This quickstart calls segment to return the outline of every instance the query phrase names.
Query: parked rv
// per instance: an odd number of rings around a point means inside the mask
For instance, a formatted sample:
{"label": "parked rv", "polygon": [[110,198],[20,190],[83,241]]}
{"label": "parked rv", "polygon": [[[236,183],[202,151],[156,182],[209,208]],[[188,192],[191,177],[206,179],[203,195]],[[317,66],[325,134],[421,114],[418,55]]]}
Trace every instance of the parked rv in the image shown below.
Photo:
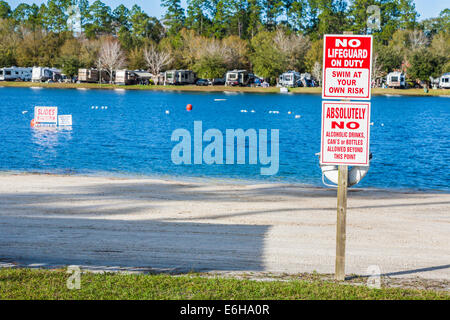
{"label": "parked rv", "polygon": [[189,70],[171,70],[165,72],[165,76],[164,81],[165,84],[174,85],[178,85],[195,84],[197,79],[197,78],[194,72]]}
{"label": "parked rv", "polygon": [[134,71],[126,70],[117,70],[115,74],[115,84],[122,85],[130,85],[137,84],[137,76],[135,72]]}
{"label": "parked rv", "polygon": [[0,69],[0,81],[29,81],[31,80],[32,72],[32,68],[8,67],[10,68],[6,67]]}
{"label": "parked rv", "polygon": [[396,71],[394,72],[388,73],[386,81],[388,87],[391,88],[405,88],[406,86],[406,81],[405,76],[402,72]]}
{"label": "parked rv", "polygon": [[450,89],[450,73],[446,73],[442,75],[439,80],[439,88],[444,89]]}
{"label": "parked rv", "polygon": [[134,71],[134,73],[136,76],[136,80],[137,84],[144,85],[149,85],[153,80],[153,76],[151,73],[144,71]]}
{"label": "parked rv", "polygon": [[225,84],[227,86],[248,86],[252,84],[254,82],[255,76],[251,73],[246,70],[233,70],[231,71],[227,71],[225,79],[226,79]]}
{"label": "parked rv", "polygon": [[78,81],[80,82],[91,83],[95,83],[99,82],[99,71],[96,69],[79,69],[78,72]]}
{"label": "parked rv", "polygon": [[279,78],[278,85],[282,87],[297,87],[301,85],[300,73],[295,71],[289,71],[280,75]]}
{"label": "parked rv", "polygon": [[44,82],[51,81],[56,82],[61,80],[62,78],[61,74],[61,70],[53,68],[43,67],[33,67],[32,72],[32,82]]}

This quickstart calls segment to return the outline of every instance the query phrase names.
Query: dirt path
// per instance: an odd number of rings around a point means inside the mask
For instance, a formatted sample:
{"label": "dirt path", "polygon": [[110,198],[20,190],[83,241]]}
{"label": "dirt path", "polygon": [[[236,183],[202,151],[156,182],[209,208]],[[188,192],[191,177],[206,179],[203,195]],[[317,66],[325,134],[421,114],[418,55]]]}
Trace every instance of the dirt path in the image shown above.
{"label": "dirt path", "polygon": [[[196,182],[69,176],[1,174],[0,179],[0,261],[25,265],[44,266],[72,264],[99,267],[141,267],[152,270],[269,272],[290,274],[307,272],[334,273],[336,205],[335,190],[271,184],[251,185],[225,183],[220,181]],[[408,193],[366,190],[352,190],[349,194],[349,206],[347,232],[347,274],[366,275],[368,266],[377,265],[383,274],[392,277],[419,277],[429,279],[450,279],[450,194]]]}

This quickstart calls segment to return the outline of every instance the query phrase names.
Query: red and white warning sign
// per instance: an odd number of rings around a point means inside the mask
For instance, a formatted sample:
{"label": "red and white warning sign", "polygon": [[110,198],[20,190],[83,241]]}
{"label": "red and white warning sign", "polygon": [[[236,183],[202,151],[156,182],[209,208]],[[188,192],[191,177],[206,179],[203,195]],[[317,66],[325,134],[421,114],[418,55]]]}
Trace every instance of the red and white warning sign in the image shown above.
{"label": "red and white warning sign", "polygon": [[34,120],[37,126],[56,126],[57,124],[58,109],[57,107],[37,106],[35,107],[34,116]]}
{"label": "red and white warning sign", "polygon": [[372,36],[368,35],[324,35],[323,72],[322,99],[345,99],[370,100],[371,96],[371,80],[372,58]]}
{"label": "red and white warning sign", "polygon": [[327,165],[348,165],[369,166],[369,160],[370,124],[370,102],[324,102],[322,104],[322,121],[321,150],[320,163]]}

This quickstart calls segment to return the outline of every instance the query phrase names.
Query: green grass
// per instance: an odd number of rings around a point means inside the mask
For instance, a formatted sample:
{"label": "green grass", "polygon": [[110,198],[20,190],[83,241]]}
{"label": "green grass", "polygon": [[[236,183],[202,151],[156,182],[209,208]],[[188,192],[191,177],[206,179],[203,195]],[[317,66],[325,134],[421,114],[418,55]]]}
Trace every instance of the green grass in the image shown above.
{"label": "green grass", "polygon": [[[280,89],[276,87],[263,88],[261,87],[236,87],[214,86],[197,86],[193,85],[185,86],[151,86],[137,85],[123,86],[111,84],[106,84],[84,83],[79,84],[73,83],[43,83],[21,82],[0,82],[0,87],[43,87],[50,88],[73,89],[79,88],[96,89],[114,89],[118,88],[130,90],[145,90],[168,91],[178,91],[211,92],[221,92],[226,91],[252,93],[279,93]],[[421,96],[429,96],[450,95],[450,90],[440,89],[435,90],[431,89],[428,93],[424,93],[423,89],[388,89],[376,88],[372,90],[372,95],[381,95],[385,94],[396,95]],[[293,93],[306,94],[321,94],[321,88],[301,87],[299,88],[292,88],[288,90]]]}
{"label": "green grass", "polygon": [[343,284],[321,280],[317,277],[312,277],[308,280],[270,281],[241,280],[228,278],[208,277],[192,274],[182,276],[108,273],[101,274],[85,273],[81,274],[81,290],[68,290],[66,284],[69,275],[63,270],[9,269],[9,268],[0,269],[0,299],[102,299],[147,299],[158,300],[197,299],[201,300],[212,299],[236,300],[241,299],[286,299],[290,300],[311,299],[441,299],[450,300],[450,294],[446,292],[392,288],[388,289],[371,289],[365,286]]}

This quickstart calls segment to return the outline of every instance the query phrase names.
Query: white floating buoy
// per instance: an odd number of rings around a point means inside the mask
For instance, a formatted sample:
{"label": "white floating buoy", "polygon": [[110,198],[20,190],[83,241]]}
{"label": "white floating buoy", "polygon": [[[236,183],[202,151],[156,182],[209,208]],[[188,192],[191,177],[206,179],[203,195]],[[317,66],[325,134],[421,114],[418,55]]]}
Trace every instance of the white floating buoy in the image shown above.
{"label": "white floating buoy", "polygon": [[166,114],[170,114],[170,111],[168,110],[165,111]]}
{"label": "white floating buoy", "polygon": [[373,126],[374,124],[374,122],[371,122],[370,125]]}
{"label": "white floating buoy", "polygon": [[293,112],[289,111],[288,110],[288,114],[291,114]]}
{"label": "white floating buoy", "polygon": [[22,114],[24,114],[28,113],[28,111],[22,111]]}
{"label": "white floating buoy", "polygon": [[255,110],[251,110],[251,113],[255,113]]}
{"label": "white floating buoy", "polygon": [[295,117],[296,119],[301,118],[301,115],[296,115]]}
{"label": "white floating buoy", "polygon": [[95,109],[98,109],[98,106],[95,106]]}
{"label": "white floating buoy", "polygon": [[381,126],[384,127],[384,123],[382,123]]}

